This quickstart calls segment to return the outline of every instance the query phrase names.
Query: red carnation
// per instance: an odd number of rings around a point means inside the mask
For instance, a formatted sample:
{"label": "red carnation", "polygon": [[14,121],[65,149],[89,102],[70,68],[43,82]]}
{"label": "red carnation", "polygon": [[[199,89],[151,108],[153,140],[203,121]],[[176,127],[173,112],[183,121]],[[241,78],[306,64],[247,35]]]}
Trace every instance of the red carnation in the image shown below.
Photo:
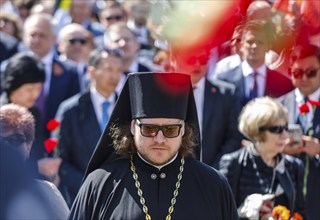
{"label": "red carnation", "polygon": [[52,131],[58,128],[60,124],[60,122],[59,121],[55,119],[52,119],[48,121],[47,125],[47,129],[50,131]]}
{"label": "red carnation", "polygon": [[301,114],[307,113],[310,112],[309,106],[305,103],[303,104],[300,106],[299,105],[299,110]]}
{"label": "red carnation", "polygon": [[57,147],[58,143],[58,139],[56,138],[48,138],[44,141],[44,145],[47,152],[50,153]]}

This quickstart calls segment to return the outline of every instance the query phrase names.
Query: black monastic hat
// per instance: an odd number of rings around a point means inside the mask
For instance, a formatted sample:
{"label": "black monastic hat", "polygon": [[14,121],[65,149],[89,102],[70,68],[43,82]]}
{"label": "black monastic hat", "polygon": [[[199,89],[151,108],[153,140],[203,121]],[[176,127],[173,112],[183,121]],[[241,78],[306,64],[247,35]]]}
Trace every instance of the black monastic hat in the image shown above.
{"label": "black monastic hat", "polygon": [[[108,123],[104,131],[99,140],[95,150],[88,165],[85,177],[90,173],[101,166],[105,161],[110,162],[116,158],[115,152],[112,144],[112,140],[110,136],[110,126],[115,124],[119,126],[124,125],[129,125],[132,119],[139,118],[178,118],[192,123],[195,129],[197,148],[200,147],[200,135],[196,107],[191,82],[190,75],[179,73],[132,73],[128,75],[127,80],[116,103],[115,107]],[[198,148],[194,154],[198,157],[199,153]]]}

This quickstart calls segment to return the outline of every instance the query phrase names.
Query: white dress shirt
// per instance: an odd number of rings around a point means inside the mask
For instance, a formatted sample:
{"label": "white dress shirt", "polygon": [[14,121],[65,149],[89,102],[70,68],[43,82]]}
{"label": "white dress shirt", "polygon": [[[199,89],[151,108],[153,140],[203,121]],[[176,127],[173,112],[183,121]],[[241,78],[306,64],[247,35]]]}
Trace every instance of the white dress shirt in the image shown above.
{"label": "white dress shirt", "polygon": [[109,119],[114,108],[116,100],[116,97],[115,93],[112,93],[107,99],[98,92],[95,87],[90,87],[90,93],[91,101],[92,101],[96,116],[99,123],[100,125],[102,122],[102,106],[105,101],[108,101],[110,104],[108,110]]}
{"label": "white dress shirt", "polygon": [[245,93],[246,97],[249,97],[249,94],[252,87],[254,83],[254,79],[253,74],[255,71],[258,75],[257,76],[258,94],[258,97],[264,96],[265,95],[266,79],[266,71],[267,69],[265,65],[264,64],[258,68],[257,69],[253,69],[246,61],[243,61],[241,65],[242,67],[242,72],[245,79]]}

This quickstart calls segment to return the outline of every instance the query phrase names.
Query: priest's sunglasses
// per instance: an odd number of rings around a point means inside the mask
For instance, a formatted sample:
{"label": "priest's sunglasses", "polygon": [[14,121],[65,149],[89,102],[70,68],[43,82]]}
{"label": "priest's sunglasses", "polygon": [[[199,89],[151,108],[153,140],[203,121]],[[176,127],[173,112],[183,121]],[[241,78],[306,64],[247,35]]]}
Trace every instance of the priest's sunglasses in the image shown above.
{"label": "priest's sunglasses", "polygon": [[158,132],[161,130],[163,134],[166,138],[173,138],[177,137],[180,133],[181,128],[184,124],[184,122],[182,120],[180,123],[176,124],[162,125],[163,126],[153,124],[149,124],[141,123],[139,119],[135,119],[137,124],[140,128],[141,135],[145,137],[153,137],[157,136]]}
{"label": "priest's sunglasses", "polygon": [[293,69],[289,68],[289,72],[294,78],[301,79],[303,76],[305,74],[307,78],[312,78],[316,76],[320,68],[312,69],[311,68],[304,71],[305,70],[299,69]]}
{"label": "priest's sunglasses", "polygon": [[281,134],[285,131],[288,132],[288,125],[283,125],[285,126],[275,126],[267,127],[263,127],[259,129],[261,133],[262,132],[268,130],[270,132],[276,134]]}

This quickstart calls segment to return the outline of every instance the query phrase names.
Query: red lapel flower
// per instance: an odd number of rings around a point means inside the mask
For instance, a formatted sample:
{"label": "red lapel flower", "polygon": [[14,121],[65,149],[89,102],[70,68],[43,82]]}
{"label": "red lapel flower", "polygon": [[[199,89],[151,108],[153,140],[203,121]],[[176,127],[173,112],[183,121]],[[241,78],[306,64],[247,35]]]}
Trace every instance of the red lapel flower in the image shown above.
{"label": "red lapel flower", "polygon": [[59,121],[55,119],[52,119],[48,121],[47,126],[48,131],[53,131],[59,127],[60,123]]}
{"label": "red lapel flower", "polygon": [[303,103],[303,104],[299,106],[299,110],[301,114],[304,114],[310,112],[309,106],[305,103]]}
{"label": "red lapel flower", "polygon": [[54,63],[52,67],[52,71],[55,76],[59,76],[63,75],[64,71],[62,66],[60,64],[56,63]]}
{"label": "red lapel flower", "polygon": [[56,138],[48,138],[44,141],[44,145],[46,150],[49,154],[54,151],[57,146],[58,142],[58,139]]}

